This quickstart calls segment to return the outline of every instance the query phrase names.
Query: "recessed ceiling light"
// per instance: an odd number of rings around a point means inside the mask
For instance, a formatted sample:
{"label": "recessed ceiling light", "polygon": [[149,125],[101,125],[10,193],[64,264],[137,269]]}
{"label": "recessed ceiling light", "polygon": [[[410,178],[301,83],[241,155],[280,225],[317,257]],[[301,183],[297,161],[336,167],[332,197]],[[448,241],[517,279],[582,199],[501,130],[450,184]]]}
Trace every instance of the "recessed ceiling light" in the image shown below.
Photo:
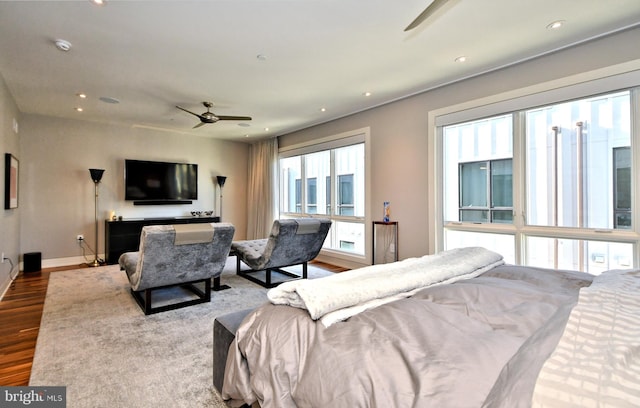
{"label": "recessed ceiling light", "polygon": [[546,28],[549,29],[553,30],[554,29],[558,29],[562,27],[565,22],[565,20],[558,20],[548,24]]}
{"label": "recessed ceiling light", "polygon": [[82,93],[77,93],[76,96],[78,96],[80,98],[84,99],[88,96],[86,94]]}
{"label": "recessed ceiling light", "polygon": [[114,104],[118,104],[121,102],[117,99],[112,97],[103,97],[105,96],[101,97],[100,96],[99,100],[106,103]]}
{"label": "recessed ceiling light", "polygon": [[75,109],[74,107],[75,111],[79,112],[83,112],[83,108],[81,107],[75,107]]}
{"label": "recessed ceiling light", "polygon": [[270,128],[266,127],[263,129],[268,132],[270,130],[268,129]]}
{"label": "recessed ceiling light", "polygon": [[106,0],[88,0],[92,3],[99,6],[102,6],[106,4]]}
{"label": "recessed ceiling light", "polygon": [[54,41],[54,42],[57,48],[61,51],[67,52],[68,51],[71,49],[72,45],[70,42],[62,39],[58,39]]}
{"label": "recessed ceiling light", "polygon": [[372,93],[370,92],[365,92],[364,91],[363,96],[368,97],[372,95]]}
{"label": "recessed ceiling light", "polygon": [[465,56],[461,56],[457,57],[454,61],[458,63],[463,63],[467,61],[467,57]]}
{"label": "recessed ceiling light", "polygon": [[321,108],[320,109],[321,112],[326,112],[327,110],[327,109],[323,107]]}

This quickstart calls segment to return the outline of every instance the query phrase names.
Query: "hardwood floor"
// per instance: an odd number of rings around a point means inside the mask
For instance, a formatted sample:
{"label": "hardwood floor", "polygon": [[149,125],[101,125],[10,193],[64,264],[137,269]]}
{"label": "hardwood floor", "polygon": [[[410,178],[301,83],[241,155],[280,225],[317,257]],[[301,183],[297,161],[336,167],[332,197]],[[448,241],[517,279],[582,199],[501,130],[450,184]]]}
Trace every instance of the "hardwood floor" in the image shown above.
{"label": "hardwood floor", "polygon": [[0,303],[0,385],[7,386],[24,386],[28,385],[46,292],[50,273],[60,270],[78,269],[83,265],[74,265],[60,268],[51,268],[25,274],[21,272],[11,285]]}
{"label": "hardwood floor", "polygon": [[[0,386],[28,386],[40,323],[50,274],[56,271],[78,269],[84,265],[74,265],[65,267],[44,269],[40,272],[22,273],[16,278],[0,303]],[[313,262],[314,265],[335,272],[340,272],[346,269],[319,262]]]}

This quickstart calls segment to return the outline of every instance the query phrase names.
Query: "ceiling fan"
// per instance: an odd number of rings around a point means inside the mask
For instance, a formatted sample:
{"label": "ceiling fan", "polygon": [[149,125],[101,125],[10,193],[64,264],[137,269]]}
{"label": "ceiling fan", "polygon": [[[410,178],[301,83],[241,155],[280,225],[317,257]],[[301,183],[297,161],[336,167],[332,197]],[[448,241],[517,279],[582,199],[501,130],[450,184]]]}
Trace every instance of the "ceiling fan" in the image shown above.
{"label": "ceiling fan", "polygon": [[221,120],[232,120],[241,121],[252,120],[252,118],[247,116],[235,116],[217,115],[209,110],[213,107],[213,103],[205,101],[201,103],[207,108],[207,112],[201,114],[197,114],[186,109],[176,105],[177,108],[195,116],[200,119],[200,123],[196,124],[193,128],[197,128],[206,124],[212,124],[217,122]]}
{"label": "ceiling fan", "polygon": [[431,4],[407,26],[404,30],[405,32],[413,29],[422,23],[426,20],[446,3],[450,0],[433,0]]}

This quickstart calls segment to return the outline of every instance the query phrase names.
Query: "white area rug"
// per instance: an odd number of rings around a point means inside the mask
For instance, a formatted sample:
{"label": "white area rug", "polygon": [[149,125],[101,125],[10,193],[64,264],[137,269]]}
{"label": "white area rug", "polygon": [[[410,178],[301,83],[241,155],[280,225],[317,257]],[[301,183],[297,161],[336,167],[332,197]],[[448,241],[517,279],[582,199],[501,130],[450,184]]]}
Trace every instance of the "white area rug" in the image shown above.
{"label": "white area rug", "polygon": [[[213,293],[211,302],[148,316],[144,315],[131,295],[126,275],[117,265],[51,273],[30,381],[31,386],[67,386],[67,408],[164,407],[226,407],[212,384],[213,323],[216,316],[261,305],[266,301],[266,289],[235,275],[235,258],[229,258],[220,283],[231,285],[231,289]],[[324,276],[330,273],[309,264],[309,278]]]}

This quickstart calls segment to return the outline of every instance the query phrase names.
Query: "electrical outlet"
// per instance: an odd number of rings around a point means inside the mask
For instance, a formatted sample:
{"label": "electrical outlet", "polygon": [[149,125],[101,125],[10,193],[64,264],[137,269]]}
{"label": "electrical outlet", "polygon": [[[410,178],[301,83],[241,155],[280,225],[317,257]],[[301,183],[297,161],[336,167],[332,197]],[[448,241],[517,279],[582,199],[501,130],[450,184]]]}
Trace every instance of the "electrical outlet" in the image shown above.
{"label": "electrical outlet", "polygon": [[84,240],[84,236],[82,234],[78,234],[76,240],[77,238],[78,243],[79,242]]}

